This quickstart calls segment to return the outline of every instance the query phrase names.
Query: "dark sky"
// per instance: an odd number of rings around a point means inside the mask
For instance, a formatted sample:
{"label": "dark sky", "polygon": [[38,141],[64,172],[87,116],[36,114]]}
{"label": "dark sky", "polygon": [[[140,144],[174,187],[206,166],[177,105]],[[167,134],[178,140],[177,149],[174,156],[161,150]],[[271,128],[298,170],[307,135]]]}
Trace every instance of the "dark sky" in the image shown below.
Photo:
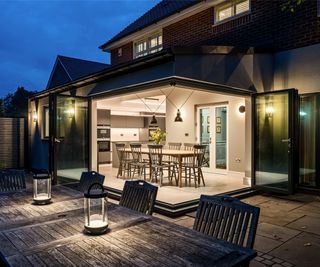
{"label": "dark sky", "polygon": [[34,1],[22,0],[18,1],[12,0],[6,1],[0,0],[0,97],[14,92],[18,86],[23,86],[28,90],[44,90],[57,55],[62,55],[107,63],[109,63],[109,54],[101,51],[98,47],[140,16],[161,0],[81,0],[66,0]]}

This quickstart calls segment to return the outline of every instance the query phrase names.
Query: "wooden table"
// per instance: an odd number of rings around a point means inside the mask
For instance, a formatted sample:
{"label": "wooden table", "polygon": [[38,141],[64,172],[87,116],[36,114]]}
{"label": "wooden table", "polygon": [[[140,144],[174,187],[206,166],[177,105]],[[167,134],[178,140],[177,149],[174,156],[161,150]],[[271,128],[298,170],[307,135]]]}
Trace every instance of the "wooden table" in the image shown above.
{"label": "wooden table", "polygon": [[[165,156],[169,156],[176,157],[178,161],[178,175],[179,187],[182,187],[182,168],[183,158],[193,157],[194,155],[194,151],[189,150],[178,150],[168,149],[164,149],[163,148],[162,153]],[[146,148],[142,148],[141,151],[142,154],[149,154],[149,150]],[[131,152],[131,149],[129,148],[125,148],[126,153],[127,152]]]}
{"label": "wooden table", "polygon": [[39,206],[31,205],[31,192],[20,193],[15,195],[0,195],[0,251],[2,255],[2,260],[10,266],[138,266],[237,266],[249,262],[256,255],[255,251],[238,247],[203,235],[190,229],[150,216],[145,215],[114,204],[108,203],[108,209],[109,225],[110,231],[100,236],[91,236],[83,234],[84,215],[83,210],[83,199],[79,192],[57,185],[53,190],[53,203],[45,206]]}

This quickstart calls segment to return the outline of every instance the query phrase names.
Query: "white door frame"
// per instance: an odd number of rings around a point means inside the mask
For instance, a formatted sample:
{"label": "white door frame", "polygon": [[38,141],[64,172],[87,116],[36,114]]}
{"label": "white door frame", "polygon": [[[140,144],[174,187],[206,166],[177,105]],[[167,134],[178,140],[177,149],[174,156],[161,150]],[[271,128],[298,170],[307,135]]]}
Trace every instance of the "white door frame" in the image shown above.
{"label": "white door frame", "polygon": [[[198,106],[196,110],[197,112],[196,134],[198,142],[200,142],[200,110],[203,109],[209,109],[210,119],[210,145],[209,149],[210,157],[209,166],[211,167],[203,167],[203,171],[206,172],[212,173],[227,174],[228,170],[229,156],[229,108],[227,103],[225,104],[213,104],[201,106]],[[226,120],[226,128],[227,132],[226,137],[226,169],[218,169],[214,166],[216,166],[216,155],[215,151],[216,147],[215,145],[216,135],[216,119],[212,120],[211,118],[216,118],[215,112],[218,107],[225,107],[227,111]]]}

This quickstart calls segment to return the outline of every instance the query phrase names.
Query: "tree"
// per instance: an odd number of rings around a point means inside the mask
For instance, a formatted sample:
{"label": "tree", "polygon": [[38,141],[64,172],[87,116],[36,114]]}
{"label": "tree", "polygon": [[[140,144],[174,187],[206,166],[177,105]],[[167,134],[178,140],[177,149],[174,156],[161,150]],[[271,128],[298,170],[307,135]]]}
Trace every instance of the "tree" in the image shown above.
{"label": "tree", "polygon": [[[0,104],[2,101],[3,111],[3,115],[7,117],[27,117],[28,111],[28,98],[34,94],[36,92],[25,90],[24,87],[18,87],[15,93],[11,94],[8,94],[5,98],[0,101]],[[0,105],[0,115],[1,113],[1,103]]]}
{"label": "tree", "polygon": [[281,8],[283,11],[292,12],[292,13],[296,11],[298,7],[306,1],[307,0],[288,0],[284,2],[281,6]]}

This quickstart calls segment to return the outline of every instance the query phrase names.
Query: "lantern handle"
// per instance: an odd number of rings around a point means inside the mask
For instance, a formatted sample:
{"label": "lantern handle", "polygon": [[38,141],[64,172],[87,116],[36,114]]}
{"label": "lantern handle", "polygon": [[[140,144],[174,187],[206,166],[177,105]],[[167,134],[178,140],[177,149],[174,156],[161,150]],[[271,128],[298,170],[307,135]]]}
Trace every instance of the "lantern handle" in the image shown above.
{"label": "lantern handle", "polygon": [[104,192],[104,188],[102,184],[97,182],[92,184],[91,184],[88,189],[88,195],[90,195],[90,192],[92,188],[96,185],[100,186],[100,187],[102,191],[103,192]]}

